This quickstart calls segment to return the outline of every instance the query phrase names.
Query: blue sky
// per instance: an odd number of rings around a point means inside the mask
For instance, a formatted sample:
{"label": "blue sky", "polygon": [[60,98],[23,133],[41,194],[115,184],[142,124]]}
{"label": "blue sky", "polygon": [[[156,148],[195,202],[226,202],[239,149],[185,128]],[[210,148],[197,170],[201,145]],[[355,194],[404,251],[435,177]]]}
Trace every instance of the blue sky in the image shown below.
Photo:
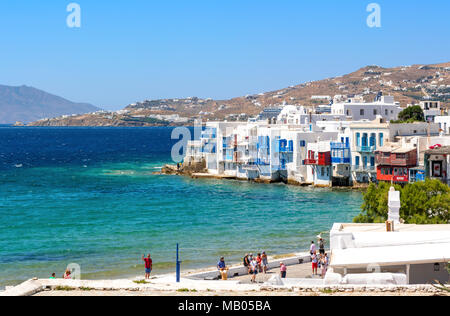
{"label": "blue sky", "polygon": [[[417,0],[315,0],[166,0],[162,1],[144,0],[74,0],[1,0],[0,5],[0,85],[30,85],[75,101],[86,102],[108,109],[119,109],[130,103],[145,99],[197,96],[221,99],[273,90],[304,82],[348,73],[366,65],[394,66],[421,63],[450,62],[450,18],[450,1],[434,0],[423,1]],[[81,29],[69,29],[66,24],[66,6],[73,1],[81,5]],[[367,16],[366,7],[374,1],[381,6],[381,28],[369,28],[366,23]]]}

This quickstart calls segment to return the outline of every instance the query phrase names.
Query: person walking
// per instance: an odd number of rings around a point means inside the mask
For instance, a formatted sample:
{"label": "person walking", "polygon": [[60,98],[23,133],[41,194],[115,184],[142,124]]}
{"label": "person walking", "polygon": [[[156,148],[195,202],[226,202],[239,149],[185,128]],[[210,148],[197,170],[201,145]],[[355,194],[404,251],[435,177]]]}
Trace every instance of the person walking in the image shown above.
{"label": "person walking", "polygon": [[253,274],[251,280],[252,283],[256,283],[256,278],[258,274],[258,263],[256,259],[257,258],[254,258],[251,263],[252,272]]}
{"label": "person walking", "polygon": [[328,263],[329,265],[328,258],[328,257],[326,253],[322,256],[321,265],[321,272],[322,279],[324,279],[326,275],[328,268]]}
{"label": "person walking", "polygon": [[250,263],[249,256],[247,253],[243,259],[243,264],[246,269],[247,267],[248,273],[249,275],[250,273]]}
{"label": "person walking", "polygon": [[319,247],[319,251],[321,255],[325,255],[325,241],[322,239],[320,239]]}
{"label": "person walking", "polygon": [[145,263],[145,278],[146,280],[150,279],[150,277],[152,270],[152,265],[153,263],[151,258],[151,254],[148,254],[147,258],[146,259],[144,254],[142,257],[142,259]]}
{"label": "person walking", "polygon": [[317,249],[315,244],[313,240],[311,243],[310,252],[310,253],[312,256],[315,252],[316,254],[316,251]]}
{"label": "person walking", "polygon": [[249,258],[249,274],[253,274],[253,270],[251,265],[254,259],[253,260],[253,255],[252,253],[250,254],[248,260]]}
{"label": "person walking", "polygon": [[258,269],[261,274],[263,272],[262,267],[262,255],[259,253],[257,256],[256,261],[257,259]]}
{"label": "person walking", "polygon": [[282,261],[280,264],[280,275],[282,279],[285,279],[287,275],[287,267]]}
{"label": "person walking", "polygon": [[263,270],[264,274],[267,274],[268,270],[268,257],[266,253],[267,252],[263,252],[262,256],[262,260]]}
{"label": "person walking", "polygon": [[318,257],[315,251],[311,256],[312,267],[312,271],[313,275],[314,276],[318,274]]}

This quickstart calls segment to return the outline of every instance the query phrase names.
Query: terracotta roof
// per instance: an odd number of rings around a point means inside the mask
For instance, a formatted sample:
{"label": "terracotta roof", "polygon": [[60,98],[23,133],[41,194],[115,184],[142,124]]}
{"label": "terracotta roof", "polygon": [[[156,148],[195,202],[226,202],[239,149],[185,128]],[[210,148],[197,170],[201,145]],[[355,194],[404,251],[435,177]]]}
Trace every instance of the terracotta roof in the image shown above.
{"label": "terracotta roof", "polygon": [[439,155],[446,154],[450,154],[450,146],[443,146],[445,147],[434,148],[436,149],[431,149],[426,151],[426,154],[434,154]]}

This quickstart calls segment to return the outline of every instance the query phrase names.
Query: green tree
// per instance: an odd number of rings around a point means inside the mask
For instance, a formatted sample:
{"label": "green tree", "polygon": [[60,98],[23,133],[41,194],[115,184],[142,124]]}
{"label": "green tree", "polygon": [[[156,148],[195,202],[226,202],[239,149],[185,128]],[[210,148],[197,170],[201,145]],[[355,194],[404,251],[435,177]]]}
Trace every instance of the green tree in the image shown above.
{"label": "green tree", "polygon": [[[450,224],[450,218],[449,212],[450,206],[450,188],[438,180],[432,180],[428,179],[424,182],[419,182],[412,184],[408,184],[403,187],[395,184],[395,189],[401,192],[401,207],[400,214],[402,219],[408,224]],[[363,212],[354,219],[354,223],[384,223],[388,218],[388,195],[391,185],[387,183],[383,182],[377,185],[371,184],[364,196],[364,202],[361,208]]]}
{"label": "green tree", "polygon": [[399,114],[399,122],[425,122],[425,116],[423,111],[421,107],[419,106],[412,106],[405,109],[401,112]]}

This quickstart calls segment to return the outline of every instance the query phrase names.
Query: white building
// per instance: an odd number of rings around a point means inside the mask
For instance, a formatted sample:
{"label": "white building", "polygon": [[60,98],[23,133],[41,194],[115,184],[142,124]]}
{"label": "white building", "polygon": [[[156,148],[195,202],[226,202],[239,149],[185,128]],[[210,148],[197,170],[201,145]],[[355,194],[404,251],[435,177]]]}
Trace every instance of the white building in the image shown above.
{"label": "white building", "polygon": [[398,120],[398,115],[402,110],[398,104],[394,101],[394,97],[390,96],[381,96],[378,101],[366,103],[362,98],[356,98],[348,99],[347,102],[333,103],[331,115],[342,115],[348,119],[355,121],[366,120],[375,120],[379,116],[383,117],[386,121]]}
{"label": "white building", "polygon": [[428,121],[433,122],[435,117],[438,116],[442,116],[441,105],[439,101],[422,101],[421,103],[420,101],[420,106],[424,112],[425,119]]}
{"label": "white building", "polygon": [[[207,122],[200,132],[188,144],[187,152],[184,162],[190,166],[200,162],[206,164],[206,172],[215,176],[270,182],[280,181],[297,184],[312,184],[317,186],[344,185],[373,182],[377,181],[376,162],[375,152],[387,142],[404,144],[411,143],[418,148],[419,157],[422,152],[421,166],[423,166],[423,154],[427,149],[427,143],[420,141],[421,137],[428,139],[439,136],[439,124],[430,123],[391,124],[379,117],[374,122],[364,121],[320,120],[314,123],[309,121],[313,114],[306,115],[305,109],[292,106],[285,106],[280,115],[277,124],[270,124],[265,121],[239,122]],[[332,118],[332,114],[322,116]],[[196,170],[205,168],[200,166]]]}
{"label": "white building", "polygon": [[450,225],[416,225],[394,224],[394,232],[388,232],[385,224],[335,224],[330,233],[331,256],[330,269],[325,280],[325,284],[374,284],[391,285],[424,284],[433,283],[437,280],[443,283],[449,282],[449,274],[447,268],[450,258]]}
{"label": "white building", "polygon": [[351,137],[352,175],[352,181],[359,183],[375,182],[377,177],[376,170],[376,164],[375,153],[377,149],[383,147],[385,143],[390,142],[392,143],[398,141],[402,138],[409,137],[426,137],[439,136],[439,126],[436,124],[421,123],[419,122],[415,123],[393,124],[387,123],[380,117],[372,122],[356,122],[350,125]]}
{"label": "white building", "polygon": [[435,116],[434,118],[434,122],[438,124],[439,124],[441,131],[442,129],[443,134],[449,135],[450,133],[450,116]]}
{"label": "white building", "polygon": [[308,110],[302,106],[298,107],[293,105],[286,105],[282,110],[277,119],[277,123],[281,125],[303,125],[314,124],[321,121],[346,120],[344,115],[320,114],[314,114],[311,108]]}
{"label": "white building", "polygon": [[308,153],[304,163],[307,167],[307,182],[311,183],[315,186],[320,187],[332,187],[332,171],[331,154],[330,141],[318,141],[320,142],[310,143],[307,146]]}

